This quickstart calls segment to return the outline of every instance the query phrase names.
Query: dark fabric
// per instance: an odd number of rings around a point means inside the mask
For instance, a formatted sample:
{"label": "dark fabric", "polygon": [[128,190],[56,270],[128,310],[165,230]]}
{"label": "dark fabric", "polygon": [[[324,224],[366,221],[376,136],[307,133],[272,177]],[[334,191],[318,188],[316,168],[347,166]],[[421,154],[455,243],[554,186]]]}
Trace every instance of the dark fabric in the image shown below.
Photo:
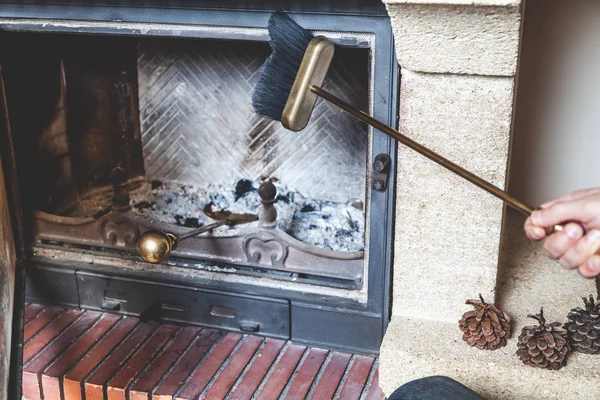
{"label": "dark fabric", "polygon": [[460,383],[450,378],[443,376],[433,376],[412,381],[403,385],[394,392],[387,400],[484,400],[481,396]]}

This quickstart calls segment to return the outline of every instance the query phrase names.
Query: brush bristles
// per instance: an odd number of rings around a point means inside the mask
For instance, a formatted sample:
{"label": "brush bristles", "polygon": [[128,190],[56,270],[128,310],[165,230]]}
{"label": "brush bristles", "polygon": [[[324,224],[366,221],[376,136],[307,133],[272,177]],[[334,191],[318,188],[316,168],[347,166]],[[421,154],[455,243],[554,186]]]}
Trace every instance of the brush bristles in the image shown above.
{"label": "brush bristles", "polygon": [[252,104],[256,114],[279,121],[281,120],[284,108],[299,70],[304,54],[313,35],[301,27],[285,13],[277,12],[271,16],[268,27],[272,52],[262,67],[259,78],[254,90],[252,98]]}

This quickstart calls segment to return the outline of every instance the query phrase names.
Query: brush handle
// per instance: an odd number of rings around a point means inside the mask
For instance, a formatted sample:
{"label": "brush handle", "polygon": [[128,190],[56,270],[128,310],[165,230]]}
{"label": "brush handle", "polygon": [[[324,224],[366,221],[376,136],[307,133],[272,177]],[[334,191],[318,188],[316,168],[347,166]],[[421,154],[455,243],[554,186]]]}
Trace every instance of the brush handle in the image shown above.
{"label": "brush handle", "polygon": [[[433,161],[458,175],[498,198],[508,205],[524,214],[528,216],[534,211],[534,208],[524,203],[490,183],[429,149],[406,136],[394,129],[384,124],[358,108],[349,104],[318,86],[313,85],[309,88],[313,93],[327,101],[344,110],[360,120],[364,122]],[[560,224],[546,230],[547,235],[563,230],[564,224]],[[584,233],[586,229],[582,226]],[[597,253],[600,255],[600,248]]]}
{"label": "brush handle", "polygon": [[507,204],[526,215],[530,215],[534,208],[518,200],[504,191],[429,149],[372,117],[363,111],[349,104],[319,87],[315,86],[311,86],[311,91],[320,97],[342,109],[376,129],[382,132],[440,165],[469,181],[484,190],[502,200]]}

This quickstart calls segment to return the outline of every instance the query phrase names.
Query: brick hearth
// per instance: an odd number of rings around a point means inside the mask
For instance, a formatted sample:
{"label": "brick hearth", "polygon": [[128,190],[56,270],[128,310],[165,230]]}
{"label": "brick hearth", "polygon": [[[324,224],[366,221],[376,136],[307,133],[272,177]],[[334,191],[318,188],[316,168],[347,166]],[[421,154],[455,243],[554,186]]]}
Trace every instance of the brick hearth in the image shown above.
{"label": "brick hearth", "polygon": [[345,353],[304,346],[285,341],[191,326],[182,326],[152,322],[143,323],[134,317],[74,309],[28,304],[25,313],[23,385],[24,398],[30,400],[129,399],[262,399],[384,399],[378,384],[378,359],[374,356]]}

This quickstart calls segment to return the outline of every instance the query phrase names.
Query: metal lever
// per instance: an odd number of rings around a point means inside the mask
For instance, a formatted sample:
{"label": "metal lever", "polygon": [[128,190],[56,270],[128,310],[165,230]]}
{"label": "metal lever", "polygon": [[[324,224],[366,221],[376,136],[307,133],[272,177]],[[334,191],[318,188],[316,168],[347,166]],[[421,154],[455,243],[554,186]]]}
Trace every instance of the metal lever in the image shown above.
{"label": "metal lever", "polygon": [[208,232],[225,225],[235,225],[249,223],[258,220],[258,216],[253,214],[235,214],[222,210],[214,213],[211,208],[212,204],[210,204],[205,207],[204,211],[209,217],[224,218],[216,222],[185,233],[180,235],[177,235],[173,233],[156,230],[150,230],[141,235],[138,240],[136,248],[139,256],[145,261],[151,263],[159,263],[164,261],[169,257],[170,253],[176,249],[183,240]]}

